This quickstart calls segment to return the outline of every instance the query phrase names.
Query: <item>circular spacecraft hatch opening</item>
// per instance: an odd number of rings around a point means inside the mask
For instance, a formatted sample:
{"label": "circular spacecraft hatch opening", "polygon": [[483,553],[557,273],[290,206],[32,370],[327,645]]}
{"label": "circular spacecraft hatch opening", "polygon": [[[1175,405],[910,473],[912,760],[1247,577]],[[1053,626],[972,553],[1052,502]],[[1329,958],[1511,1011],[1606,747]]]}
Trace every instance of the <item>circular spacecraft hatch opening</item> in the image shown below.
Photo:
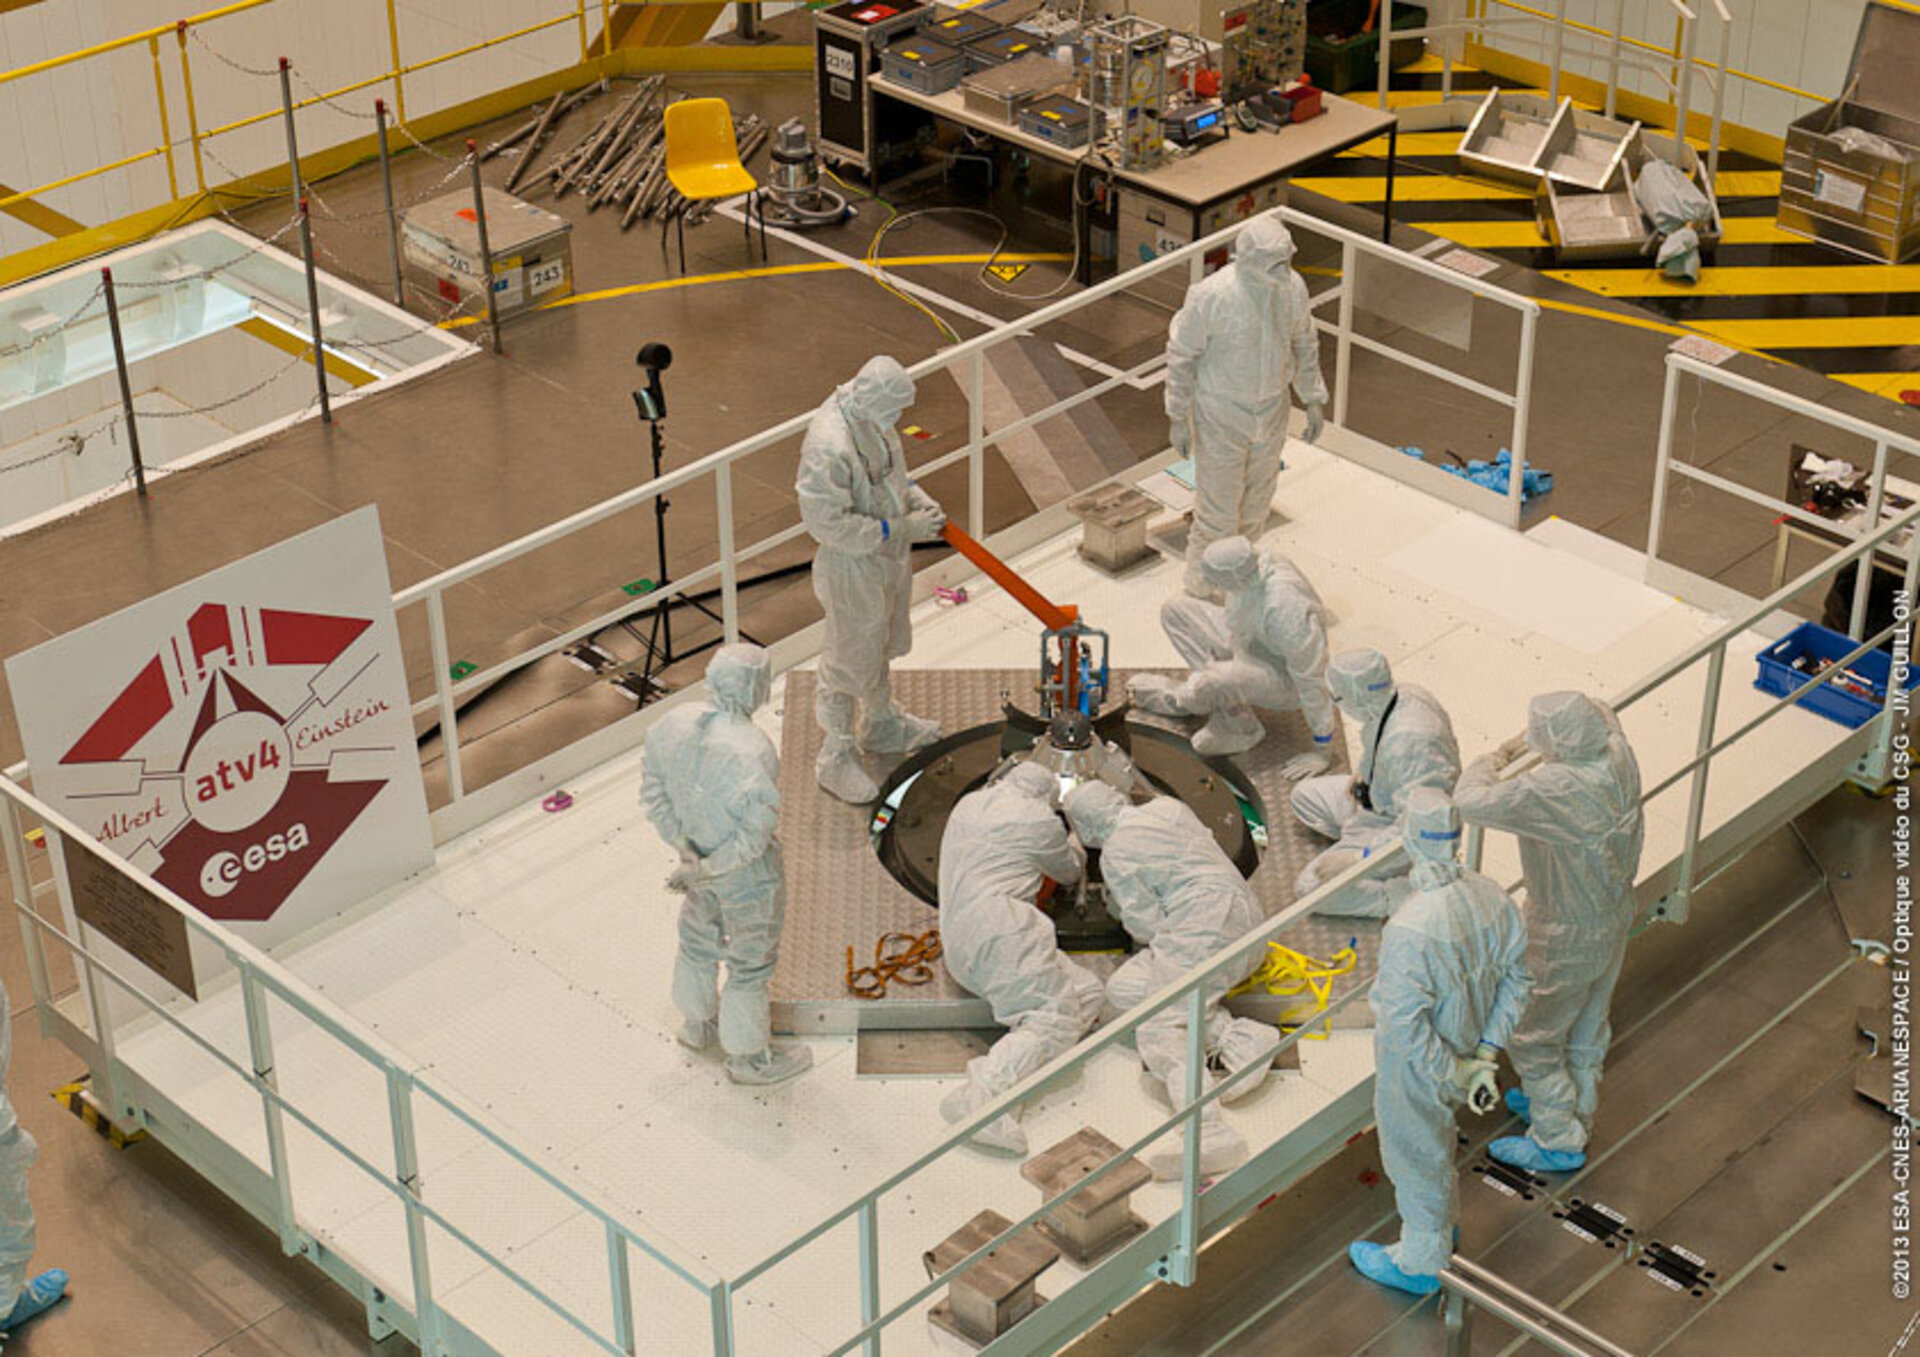
{"label": "circular spacecraft hatch opening", "polygon": [[[940,845],[952,810],[961,798],[985,783],[1002,765],[1033,755],[1035,744],[1049,738],[1043,723],[1010,707],[1007,719],[975,726],[944,738],[904,760],[883,784],[869,834],[882,864],[900,884],[930,906],[937,907]],[[1177,798],[1192,808],[1244,876],[1251,876],[1267,843],[1265,806],[1249,779],[1228,760],[1203,757],[1178,734],[1143,724],[1103,719],[1098,734],[1125,749],[1136,775],[1136,795],[1148,790]],[[1048,906],[1068,950],[1095,950],[1126,945],[1099,898],[1089,898],[1099,889],[1096,853],[1087,873],[1092,888]],[[1060,776],[1065,791],[1074,779],[1071,771]]]}

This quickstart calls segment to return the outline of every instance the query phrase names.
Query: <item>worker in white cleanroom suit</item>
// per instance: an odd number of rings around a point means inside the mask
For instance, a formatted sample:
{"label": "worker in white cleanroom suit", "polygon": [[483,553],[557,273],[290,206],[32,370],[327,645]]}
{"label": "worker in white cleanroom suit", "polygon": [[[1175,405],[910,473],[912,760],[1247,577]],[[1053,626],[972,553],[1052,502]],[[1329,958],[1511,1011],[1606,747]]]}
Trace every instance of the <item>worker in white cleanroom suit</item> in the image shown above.
{"label": "worker in white cleanroom suit", "polygon": [[1234,241],[1234,262],[1192,286],[1169,328],[1164,409],[1170,421],[1172,447],[1194,461],[1195,498],[1187,552],[1186,590],[1202,597],[1208,594],[1198,564],[1208,544],[1230,535],[1258,536],[1271,507],[1287,430],[1290,384],[1307,409],[1306,440],[1318,440],[1327,396],[1306,284],[1290,267],[1296,249],[1290,231],[1274,216],[1265,215],[1252,219]]}
{"label": "worker in white cleanroom suit", "polygon": [[1447,795],[1423,786],[1410,791],[1398,828],[1412,862],[1411,891],[1381,934],[1378,973],[1371,992],[1376,1070],[1374,1106],[1383,1166],[1392,1183],[1401,1224],[1398,1242],[1389,1245],[1357,1240],[1348,1251],[1356,1268],[1375,1281],[1421,1296],[1439,1290],[1438,1273],[1448,1260],[1458,1214],[1455,1109],[1463,1103],[1480,1115],[1497,1107],[1496,1059],[1527,1002],[1526,931],[1512,900],[1492,879],[1459,864],[1460,819]]}
{"label": "worker in white cleanroom suit", "polygon": [[28,1279],[27,1270],[36,1246],[36,1225],[28,1190],[28,1171],[39,1154],[34,1137],[20,1124],[9,1093],[12,1038],[10,1001],[4,986],[0,984],[0,1333],[16,1335],[22,1325],[55,1305],[65,1294],[69,1278],[63,1269],[48,1269]]}
{"label": "worker in white cleanroom suit", "polygon": [[[1455,799],[1466,822],[1517,835],[1526,886],[1532,997],[1510,1049],[1523,1088],[1509,1093],[1509,1106],[1532,1122],[1528,1135],[1495,1139],[1488,1151],[1498,1160],[1534,1171],[1567,1171],[1584,1165],[1604,1059],[1611,1037],[1609,1010],[1636,911],[1634,889],[1644,837],[1639,766],[1613,711],[1579,692],[1536,695],[1529,706],[1527,735],[1470,764],[1460,779]],[[1503,780],[1502,770],[1531,747],[1540,762]]]}
{"label": "worker in white cleanroom suit", "polygon": [[[1191,969],[1216,957],[1264,921],[1264,912],[1235,866],[1191,809],[1174,798],[1157,797],[1136,806],[1109,784],[1094,782],[1077,786],[1065,801],[1068,818],[1084,846],[1098,851],[1109,906],[1139,948],[1108,980],[1107,1002],[1118,1011],[1132,1008]],[[1235,1102],[1257,1091],[1266,1078],[1280,1037],[1274,1027],[1228,1014],[1220,1004],[1227,992],[1258,968],[1266,949],[1256,944],[1235,964],[1218,973],[1206,989],[1203,1092],[1216,1076],[1231,1076],[1252,1065],[1255,1070],[1221,1097]],[[1187,1005],[1183,1000],[1164,1009],[1139,1026],[1136,1041],[1141,1060],[1175,1107],[1187,1104]],[[1216,1099],[1201,1117],[1201,1172],[1214,1176],[1236,1168],[1248,1157],[1245,1139],[1226,1125]],[[1181,1137],[1164,1138],[1145,1158],[1156,1179],[1177,1179],[1182,1173]]]}
{"label": "worker in white cleanroom suit", "polygon": [[[678,1039],[691,1049],[705,1050],[719,1039],[729,1077],[742,1084],[770,1084],[795,1076],[811,1065],[811,1052],[804,1046],[772,1044],[767,987],[775,968],[785,911],[784,879],[778,834],[779,764],[774,744],[750,719],[768,696],[771,670],[767,653],[755,645],[727,645],[717,652],[707,669],[708,703],[682,705],[669,712],[644,736],[641,801],[655,829],[680,854],[681,864],[667,880],[669,889],[683,896],[671,998],[685,1021]],[[723,962],[728,970],[724,992],[717,975]]]}
{"label": "worker in white cleanroom suit", "polygon": [[[1335,705],[1361,725],[1361,754],[1354,772],[1311,777],[1295,786],[1290,799],[1293,812],[1310,830],[1338,841],[1306,865],[1296,878],[1296,896],[1304,896],[1366,857],[1393,837],[1408,792],[1423,785],[1450,792],[1461,768],[1458,746],[1447,714],[1432,694],[1415,685],[1396,685],[1386,657],[1368,648],[1338,652],[1328,666],[1328,686]],[[1408,888],[1405,874],[1356,881],[1319,909],[1322,914],[1378,918],[1389,915]]]}
{"label": "worker in white cleanroom suit", "polygon": [[863,804],[878,796],[878,787],[860,761],[860,752],[899,754],[919,749],[940,737],[938,724],[900,711],[890,696],[890,663],[911,650],[911,546],[938,537],[946,522],[940,506],[909,480],[895,421],[914,402],[915,385],[899,362],[884,356],[868,360],[853,380],[838,387],[809,423],[801,448],[796,485],[801,520],[818,545],[811,578],[825,613],[825,635],[818,665],[816,715],[825,737],[815,768],[820,786],[841,800]]}
{"label": "worker in white cleanroom suit", "polygon": [[1129,696],[1145,711],[1163,715],[1206,715],[1208,719],[1192,739],[1194,750],[1207,755],[1232,755],[1252,749],[1266,734],[1255,708],[1302,711],[1313,745],[1282,766],[1283,775],[1296,780],[1327,771],[1337,722],[1325,679],[1328,650],[1322,603],[1311,585],[1284,555],[1255,549],[1245,537],[1235,535],[1210,544],[1201,559],[1203,581],[1225,596],[1224,606],[1188,596],[1171,597],[1162,607],[1161,622],[1176,650],[1192,669],[1187,679],[1175,681],[1160,675],[1138,675],[1129,682]]}
{"label": "worker in white cleanroom suit", "polygon": [[[1105,999],[1100,978],[1060,952],[1052,922],[1036,903],[1046,880],[1068,887],[1080,880],[1084,859],[1052,805],[1059,788],[1052,774],[1032,763],[1020,763],[999,780],[962,798],[952,811],[941,842],[939,904],[942,956],[958,983],[989,1002],[995,1021],[1009,1029],[985,1055],[968,1062],[966,1084],[943,1100],[940,1111],[949,1123],[967,1120],[989,1102],[1067,1050],[1098,1023]],[[996,1119],[973,1137],[975,1144],[1024,1155],[1029,1147],[1014,1112]]]}

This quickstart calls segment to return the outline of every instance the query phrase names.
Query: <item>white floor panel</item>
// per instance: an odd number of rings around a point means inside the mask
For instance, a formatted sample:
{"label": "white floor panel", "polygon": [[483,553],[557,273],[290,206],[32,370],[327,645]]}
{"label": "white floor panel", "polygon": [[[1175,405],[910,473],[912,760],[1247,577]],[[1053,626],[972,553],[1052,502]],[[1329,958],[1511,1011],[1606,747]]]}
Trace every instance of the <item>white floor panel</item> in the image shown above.
{"label": "white floor panel", "polygon": [[[675,902],[661,887],[673,859],[639,812],[637,749],[569,782],[574,808],[552,815],[530,803],[441,848],[437,866],[393,892],[384,905],[288,949],[282,959],[431,1078],[692,1266],[732,1276],[921,1153],[943,1133],[936,1107],[949,1079],[857,1079],[851,1039],[812,1041],[818,1067],[799,1082],[756,1093],[729,1084],[717,1059],[680,1049],[666,992],[675,948]],[[1295,556],[1335,611],[1334,645],[1376,644],[1449,706],[1468,759],[1522,729],[1529,695],[1568,686],[1610,693],[1713,627],[1712,618],[1614,574],[1618,561],[1521,540],[1314,449],[1292,446],[1268,542]],[[606,1325],[606,1240],[591,1219],[423,1097],[415,1099],[427,1200],[563,1302]],[[986,1206],[1017,1217],[1039,1201],[1012,1160],[968,1151],[948,1157],[882,1205],[883,1302],[890,1305],[924,1281],[920,1254]],[[743,1352],[786,1354],[840,1340],[855,1326],[854,1230],[847,1224],[746,1289],[735,1302]],[[1113,579],[1080,560],[1076,530],[1033,549],[1012,563],[1044,593],[1111,633],[1116,667],[1171,664],[1157,609],[1180,588],[1180,563],[1164,558]],[[302,1132],[289,1138],[301,1216],[399,1295],[411,1295],[400,1212],[385,1193]],[[309,1027],[275,1013],[281,1079],[334,1131],[379,1166],[392,1164],[380,1078]],[[125,1036],[120,1054],[197,1120],[264,1165],[259,1099],[245,1084],[161,1029]],[[455,1243],[442,1238],[434,1247],[435,1292],[464,1323],[509,1352],[570,1352],[570,1330]],[[920,607],[911,667],[1031,665],[1039,633],[1022,608],[997,588],[973,580],[968,605]],[[1302,1046],[1304,1066],[1226,1114],[1258,1150],[1295,1129],[1371,1073],[1370,1033],[1349,1030]],[[1034,1105],[1026,1125],[1036,1151],[1089,1124],[1124,1144],[1165,1114],[1142,1086],[1137,1058],[1122,1046]],[[1816,716],[1793,711],[1713,780],[1708,823],[1721,822],[1846,733]],[[707,1301],[636,1252],[632,1268],[645,1352],[703,1351]],[[1701,671],[1625,715],[1650,784],[1692,753]],[[243,1062],[246,1043],[237,990],[203,1000],[188,1020]],[[1750,687],[1756,637],[1729,661],[1721,719],[1743,721],[1766,701]],[[1684,796],[1669,796],[1650,815],[1647,871],[1678,852]],[[917,1314],[889,1333],[888,1351],[941,1351]],[[1503,881],[1519,875],[1513,841],[1490,835],[1487,869]],[[1136,1195],[1137,1210],[1158,1220],[1174,1209],[1175,1189],[1155,1184]],[[1486,552],[1501,560],[1499,580],[1477,576],[1458,557]],[[1040,1288],[1057,1295],[1077,1274],[1062,1262]],[[784,683],[763,722],[777,732]]]}

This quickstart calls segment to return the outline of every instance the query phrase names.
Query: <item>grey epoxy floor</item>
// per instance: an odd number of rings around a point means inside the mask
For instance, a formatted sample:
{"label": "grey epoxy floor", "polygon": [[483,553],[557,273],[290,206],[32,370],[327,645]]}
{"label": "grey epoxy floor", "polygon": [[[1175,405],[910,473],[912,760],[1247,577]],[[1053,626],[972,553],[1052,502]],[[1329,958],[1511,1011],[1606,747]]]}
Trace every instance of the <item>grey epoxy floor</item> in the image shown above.
{"label": "grey epoxy floor", "polygon": [[[0,653],[12,653],[367,502],[380,505],[395,585],[409,583],[643,479],[642,437],[628,401],[639,343],[661,338],[675,347],[668,461],[677,465],[810,407],[874,351],[919,359],[941,341],[928,319],[855,273],[811,273],[686,287],[571,307],[515,322],[503,358],[481,355],[405,389],[345,410],[332,428],[303,424],[226,463],[162,481],[147,504],[124,496],[60,524],[0,542]],[[359,1309],[306,1265],[281,1259],[272,1235],[200,1187],[186,1168],[152,1143],[115,1150],[44,1096],[79,1072],[79,1061],[32,1031],[18,1029],[12,1089],[44,1151],[34,1184],[42,1215],[41,1260],[74,1271],[74,1299],[14,1342],[19,1352],[345,1353],[368,1347]],[[1665,335],[1588,317],[1550,312],[1541,330],[1543,370],[1581,373],[1577,385],[1543,384],[1533,429],[1533,459],[1555,471],[1560,487],[1541,507],[1634,546],[1643,545]],[[652,572],[651,519],[637,513],[450,596],[454,655],[483,664],[612,604],[620,584]],[[474,715],[478,774],[562,743],[628,709],[591,678],[532,679]],[[1397,398],[1354,411],[1356,427],[1379,438],[1488,456],[1505,438],[1489,409],[1410,373],[1397,381]],[[1777,482],[1786,426],[1710,396],[1688,412],[1688,443],[1698,460],[1770,489]],[[1750,586],[1772,540],[1771,524],[1699,497],[1675,507],[1674,547],[1683,562]],[[586,217],[569,198],[582,291],[660,280],[671,273],[649,228],[622,235],[605,212]],[[743,537],[791,523],[790,449],[765,453],[740,475],[737,512]],[[1138,361],[1166,316],[1138,303],[1113,308],[1059,336],[1114,363]],[[934,216],[889,234],[889,255],[991,251],[998,234],[975,220]],[[803,78],[676,81],[777,121],[811,102]],[[322,219],[319,234],[330,267],[377,290],[385,284],[384,244],[374,235]],[[763,636],[786,634],[818,616],[804,575],[754,592],[746,625]],[[1874,419],[1920,420],[1847,388],[1743,357],[1734,366]],[[917,459],[954,447],[964,433],[963,405],[952,384],[930,385],[913,417],[937,436],[909,446]],[[676,496],[672,528],[677,570],[703,563],[713,540],[714,510],[706,495]],[[988,292],[973,265],[940,265],[912,275],[985,312],[1010,318],[1031,307]],[[723,220],[691,233],[689,271],[697,276],[759,263]],[[1067,244],[1021,202],[1054,190],[1008,182],[995,199],[1014,225],[1014,248],[1060,250]],[[1474,374],[1504,383],[1515,340],[1486,322],[1472,359]],[[368,169],[320,186],[331,210],[360,212],[379,192]],[[1029,504],[1005,467],[988,476],[989,523],[1018,517]],[[18,1010],[28,993],[16,930],[0,929],[0,966]],[[1326,1222],[1378,1218],[1379,1191],[1329,1195]],[[445,164],[414,152],[398,162],[402,198],[443,177]],[[858,257],[884,210],[866,203],[859,221],[820,237]],[[1592,307],[1596,301],[1508,265],[1493,281]],[[1699,924],[1649,939],[1674,968],[1706,944]],[[1157,394],[1125,426],[1150,452],[1158,436]],[[1124,1328],[1089,1341],[1113,1351],[1153,1351],[1142,1331]],[[1364,1295],[1334,1331],[1365,1335],[1380,1307]],[[0,762],[19,757],[10,707],[0,702]],[[1751,1310],[1722,1305],[1694,1327],[1703,1335]],[[279,204],[237,212],[263,230],[284,219]],[[931,487],[951,504],[964,504],[964,480],[956,475]],[[1043,291],[1060,266],[1038,265],[1021,283]],[[409,618],[408,653],[424,657],[419,617]],[[776,241],[773,265],[811,261]],[[797,546],[767,566],[805,559]],[[1418,1316],[1394,1331],[1421,1335]],[[963,336],[978,327],[949,315]]]}

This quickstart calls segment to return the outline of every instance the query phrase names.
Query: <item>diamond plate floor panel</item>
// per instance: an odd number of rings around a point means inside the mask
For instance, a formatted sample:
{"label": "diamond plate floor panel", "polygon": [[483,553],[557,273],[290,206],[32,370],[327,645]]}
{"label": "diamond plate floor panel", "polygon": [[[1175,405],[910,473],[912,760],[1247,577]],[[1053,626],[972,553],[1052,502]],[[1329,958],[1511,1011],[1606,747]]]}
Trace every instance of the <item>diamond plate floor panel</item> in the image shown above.
{"label": "diamond plate floor panel", "polygon": [[[786,675],[781,743],[782,828],[789,898],[780,961],[772,986],[775,1023],[784,1032],[810,1033],[889,1029],[992,1026],[987,1004],[961,988],[941,965],[928,985],[892,987],[882,1000],[856,1000],[845,984],[849,946],[858,966],[869,963],[878,938],[890,931],[920,933],[937,926],[937,912],[891,878],[869,843],[869,811],[844,804],[819,789],[812,774],[822,735],[811,715],[817,675],[809,669]],[[1295,821],[1287,808],[1288,783],[1278,771],[1286,759],[1309,743],[1299,713],[1265,713],[1267,739],[1234,761],[1257,790],[1266,809],[1268,844],[1250,882],[1269,918],[1292,903],[1296,873],[1326,844]],[[948,732],[996,720],[1007,694],[1032,707],[1035,671],[1015,669],[894,670],[893,691],[905,709],[939,720]],[[1282,941],[1312,956],[1326,957],[1352,942],[1358,954],[1357,978],[1370,979],[1377,955],[1379,924],[1365,920],[1309,918],[1288,927]],[[1140,715],[1138,720],[1176,730],[1191,724]],[[869,758],[869,771],[880,778],[891,765]],[[1097,955],[1082,958],[1099,971],[1112,964]],[[1336,741],[1336,767],[1345,767],[1344,741]],[[1114,671],[1116,691],[1131,671]]]}

